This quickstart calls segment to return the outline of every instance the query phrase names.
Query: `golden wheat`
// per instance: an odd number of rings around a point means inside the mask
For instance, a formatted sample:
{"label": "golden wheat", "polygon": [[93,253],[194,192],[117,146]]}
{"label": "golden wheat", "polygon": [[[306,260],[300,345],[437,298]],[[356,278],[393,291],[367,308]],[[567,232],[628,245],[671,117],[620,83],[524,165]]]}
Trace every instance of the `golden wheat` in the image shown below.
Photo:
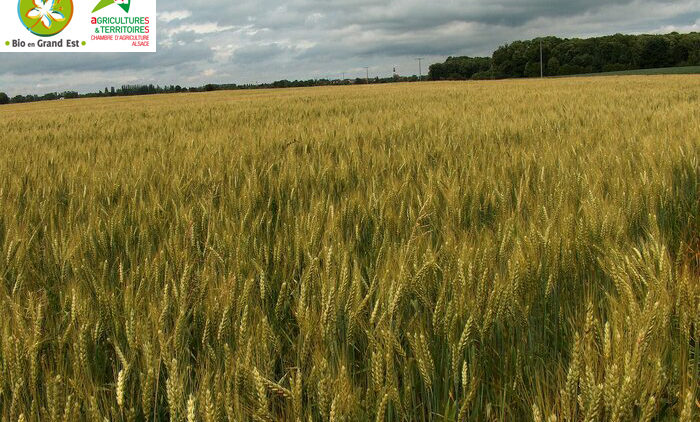
{"label": "golden wheat", "polygon": [[444,83],[229,92],[51,102],[0,107],[0,418],[4,421],[112,420],[233,421],[430,421],[610,421],[697,420],[700,373],[700,80],[689,76],[668,76]]}

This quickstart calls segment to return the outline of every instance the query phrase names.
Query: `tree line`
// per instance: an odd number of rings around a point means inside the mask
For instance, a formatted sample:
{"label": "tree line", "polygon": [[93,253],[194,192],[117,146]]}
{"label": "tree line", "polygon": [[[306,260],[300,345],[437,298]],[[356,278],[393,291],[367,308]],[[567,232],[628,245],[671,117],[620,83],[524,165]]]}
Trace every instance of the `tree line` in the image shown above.
{"label": "tree line", "polygon": [[[620,34],[585,39],[573,38],[544,37],[525,41],[516,41],[499,47],[491,57],[448,57],[444,63],[430,65],[428,78],[432,80],[489,79],[532,77],[540,75],[540,45],[543,59],[542,73],[546,76],[557,76],[590,73],[668,67],[700,65],[700,33],[680,34],[675,32],[663,35],[626,35]],[[87,97],[127,96],[187,92],[201,92],[221,90],[281,88],[375,83],[412,82],[420,80],[416,75],[406,77],[396,75],[388,78],[281,80],[269,83],[253,84],[208,84],[197,87],[182,87],[178,85],[124,85],[119,88],[106,88],[102,91],[80,94],[74,91],[56,92],[40,95],[18,95],[11,97],[0,91],[0,104],[18,103]]]}
{"label": "tree line", "polygon": [[206,92],[224,90],[256,89],[284,88],[341,85],[390,83],[394,82],[415,82],[419,80],[418,76],[403,76],[395,75],[389,78],[377,78],[331,79],[287,80],[281,80],[269,83],[243,84],[208,84],[196,87],[182,87],[178,85],[169,85],[163,86],[150,84],[138,85],[124,85],[119,88],[111,87],[105,87],[104,91],[99,91],[80,94],[74,91],[54,92],[41,95],[18,95],[11,97],[0,91],[0,105],[5,104],[80,98],[147,95],[192,92]]}
{"label": "tree line", "polygon": [[656,35],[625,35],[621,34],[583,39],[573,38],[544,37],[525,41],[516,41],[499,47],[491,57],[450,57],[443,63],[430,65],[429,76],[431,80],[459,79],[491,79],[529,77],[540,76],[540,44],[543,60],[542,72],[546,76],[558,76],[615,71],[700,65],[700,33],[680,34],[675,32],[670,34]]}
{"label": "tree line", "polygon": [[149,84],[151,85],[124,85],[119,88],[111,87],[105,87],[104,91],[100,91],[81,94],[75,91],[53,92],[42,95],[17,95],[11,98],[4,93],[0,92],[0,104],[21,103],[67,99],[90,97],[99,97],[122,96],[141,95],[183,92],[188,92],[189,88],[183,88],[178,85],[161,86]]}

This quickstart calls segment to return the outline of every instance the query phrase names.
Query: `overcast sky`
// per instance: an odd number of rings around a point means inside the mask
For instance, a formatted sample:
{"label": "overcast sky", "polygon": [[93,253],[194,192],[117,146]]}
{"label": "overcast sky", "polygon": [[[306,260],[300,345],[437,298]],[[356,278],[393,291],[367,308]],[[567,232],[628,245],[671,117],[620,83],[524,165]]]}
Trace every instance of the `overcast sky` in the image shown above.
{"label": "overcast sky", "polygon": [[0,54],[0,90],[11,95],[69,90],[87,91],[125,84],[149,83],[194,86],[206,83],[238,83],[263,82],[284,79],[339,78],[344,71],[349,78],[364,75],[364,66],[370,66],[370,76],[390,76],[395,65],[400,75],[418,74],[417,57],[425,57],[424,73],[428,63],[440,61],[450,55],[489,55],[498,46],[510,41],[546,35],[568,36],[588,36],[618,33],[651,33],[700,31],[700,0],[233,0],[159,0],[158,5],[158,53],[67,54]]}

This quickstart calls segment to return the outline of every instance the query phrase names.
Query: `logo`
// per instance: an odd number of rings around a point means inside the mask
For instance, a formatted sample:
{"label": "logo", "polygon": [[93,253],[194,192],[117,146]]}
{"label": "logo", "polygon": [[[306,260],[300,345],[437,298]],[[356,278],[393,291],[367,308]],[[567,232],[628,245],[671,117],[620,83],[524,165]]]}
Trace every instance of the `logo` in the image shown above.
{"label": "logo", "polygon": [[72,0],[19,0],[18,7],[18,12],[20,20],[27,30],[36,35],[44,37],[48,37],[56,35],[65,29],[70,22],[73,15],[73,4]]}
{"label": "logo", "polygon": [[94,13],[108,6],[115,4],[122,8],[128,14],[130,7],[130,0],[100,0],[91,13]]}
{"label": "logo", "polygon": [[157,15],[156,0],[0,0],[0,54],[14,52],[83,52],[90,53],[143,52],[157,52]]}

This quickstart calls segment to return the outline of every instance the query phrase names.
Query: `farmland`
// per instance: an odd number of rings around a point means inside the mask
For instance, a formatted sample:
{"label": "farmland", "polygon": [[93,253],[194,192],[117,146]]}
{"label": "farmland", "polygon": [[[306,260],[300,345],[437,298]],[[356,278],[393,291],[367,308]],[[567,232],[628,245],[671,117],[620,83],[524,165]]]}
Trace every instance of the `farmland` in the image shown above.
{"label": "farmland", "polygon": [[643,69],[620,71],[607,72],[587,74],[577,75],[575,76],[619,76],[642,75],[670,75],[672,74],[681,75],[685,74],[690,75],[696,75],[700,74],[700,66],[683,66],[681,67],[655,68],[651,69]]}
{"label": "farmland", "polygon": [[224,92],[45,102],[0,106],[0,416],[3,421],[146,420],[197,421],[444,421],[697,421],[700,395],[700,78],[673,76],[432,83]]}

